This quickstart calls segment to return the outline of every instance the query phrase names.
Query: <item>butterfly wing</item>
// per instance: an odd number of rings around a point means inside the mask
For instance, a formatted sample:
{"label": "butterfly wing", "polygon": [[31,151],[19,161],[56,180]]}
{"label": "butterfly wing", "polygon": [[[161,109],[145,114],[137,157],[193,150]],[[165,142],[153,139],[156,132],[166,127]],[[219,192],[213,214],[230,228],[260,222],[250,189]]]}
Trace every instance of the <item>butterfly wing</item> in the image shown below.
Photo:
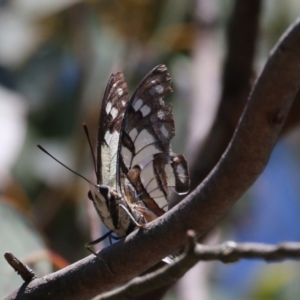
{"label": "butterfly wing", "polygon": [[165,65],[159,65],[147,74],[141,82],[130,100],[126,110],[121,130],[118,155],[118,164],[120,171],[117,180],[121,189],[121,193],[126,196],[127,200],[131,206],[135,206],[144,216],[147,222],[163,214],[167,208],[167,198],[170,192],[170,188],[181,194],[187,193],[189,189],[189,175],[186,161],[183,155],[178,155],[172,152],[170,142],[175,134],[174,120],[171,107],[164,104],[163,97],[172,91],[171,86],[171,78]]}
{"label": "butterfly wing", "polygon": [[123,73],[119,72],[111,75],[107,84],[103,100],[99,118],[97,153],[97,163],[96,167],[97,183],[106,185],[117,190],[116,183],[117,163],[118,153],[117,155],[121,128],[125,111],[129,101],[128,90]]}
{"label": "butterfly wing", "polygon": [[123,118],[129,101],[127,85],[123,74],[119,72],[110,76],[105,91],[100,112],[98,134],[96,171],[97,181],[97,185],[92,185],[89,193],[89,197],[93,202],[96,210],[99,216],[108,229],[114,232],[120,237],[125,236],[130,226],[130,219],[124,210],[120,209],[120,205],[126,208],[128,204],[117,191],[116,178],[118,170],[117,165],[118,151],[118,147]]}

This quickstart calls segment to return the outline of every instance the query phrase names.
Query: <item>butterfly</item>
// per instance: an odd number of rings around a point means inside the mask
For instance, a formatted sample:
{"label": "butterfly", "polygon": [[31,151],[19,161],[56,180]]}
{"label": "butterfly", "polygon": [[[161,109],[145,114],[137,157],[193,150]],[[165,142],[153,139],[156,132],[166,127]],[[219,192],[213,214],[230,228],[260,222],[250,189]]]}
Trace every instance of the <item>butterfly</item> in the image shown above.
{"label": "butterfly", "polygon": [[128,95],[128,88],[123,73],[119,72],[111,75],[108,81],[105,91],[100,112],[98,132],[96,170],[97,184],[91,186],[88,196],[92,201],[99,216],[110,232],[121,238],[127,235],[137,227],[141,226],[163,215],[168,208],[168,197],[172,189],[179,194],[184,194],[188,192],[190,184],[189,172],[186,160],[182,154],[175,154],[172,150],[170,143],[175,134],[175,126],[171,107],[164,104],[163,97],[172,92],[170,75],[165,65],[158,65],[145,76],[130,99]]}

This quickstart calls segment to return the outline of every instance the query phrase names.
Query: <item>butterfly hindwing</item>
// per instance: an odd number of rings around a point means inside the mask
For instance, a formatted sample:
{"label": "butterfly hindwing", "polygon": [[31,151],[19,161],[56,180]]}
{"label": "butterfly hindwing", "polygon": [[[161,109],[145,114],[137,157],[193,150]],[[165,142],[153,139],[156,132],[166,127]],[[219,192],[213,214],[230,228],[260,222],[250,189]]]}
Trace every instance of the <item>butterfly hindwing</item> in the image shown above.
{"label": "butterfly hindwing", "polygon": [[182,155],[178,155],[172,152],[170,142],[175,134],[175,129],[173,116],[171,107],[164,104],[163,97],[171,92],[171,78],[165,65],[160,65],[147,74],[137,88],[134,94],[130,100],[126,110],[121,130],[118,155],[118,161],[120,172],[117,181],[121,187],[121,191],[126,198],[129,204],[137,208],[144,216],[147,220],[151,220],[163,214],[167,208],[167,198],[170,192],[168,188],[173,188],[180,193],[186,193],[189,188],[189,176],[186,161]]}

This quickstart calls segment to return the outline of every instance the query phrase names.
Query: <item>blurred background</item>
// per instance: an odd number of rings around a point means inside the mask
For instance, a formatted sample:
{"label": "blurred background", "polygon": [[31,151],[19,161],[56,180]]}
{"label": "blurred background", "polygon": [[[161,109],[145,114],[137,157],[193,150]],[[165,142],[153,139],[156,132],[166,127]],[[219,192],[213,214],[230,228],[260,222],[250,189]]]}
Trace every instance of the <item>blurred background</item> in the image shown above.
{"label": "blurred background", "polygon": [[[246,101],[252,84],[266,62],[269,52],[282,34],[300,13],[300,2],[295,0],[283,1],[233,0],[229,1],[205,0],[184,1],[178,0],[104,0],[100,1],[58,0],[45,1],[31,0],[0,0],[0,226],[0,255],[9,250],[33,268],[39,277],[54,271],[90,254],[83,245],[106,232],[87,197],[88,183],[68,171],[38,149],[35,145],[40,144],[58,159],[90,180],[95,180],[90,150],[82,126],[83,121],[88,125],[92,142],[96,143],[97,126],[102,97],[109,74],[118,71],[124,72],[131,93],[142,78],[157,64],[166,64],[173,79],[173,94],[165,100],[172,103],[177,133],[173,141],[173,150],[177,153],[184,153],[190,165],[192,188],[201,182],[217,162],[229,142]],[[286,124],[281,139],[275,148],[267,168],[254,185],[228,215],[212,231],[203,242],[214,244],[228,240],[273,243],[284,241],[298,241],[300,237],[299,215],[300,211],[299,133],[297,129],[298,118],[291,117]],[[300,272],[299,263],[292,261],[273,264],[258,261],[244,261],[226,266],[219,262],[200,263],[166,294],[164,299],[298,299],[300,292],[299,280]],[[1,256],[0,261],[0,297],[6,295],[23,283]]]}

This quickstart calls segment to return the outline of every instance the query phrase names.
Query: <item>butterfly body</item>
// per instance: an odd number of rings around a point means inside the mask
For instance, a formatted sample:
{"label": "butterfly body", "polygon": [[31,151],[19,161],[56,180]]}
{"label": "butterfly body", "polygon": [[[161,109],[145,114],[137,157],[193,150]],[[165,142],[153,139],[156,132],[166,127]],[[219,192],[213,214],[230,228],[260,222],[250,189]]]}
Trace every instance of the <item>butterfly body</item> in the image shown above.
{"label": "butterfly body", "polygon": [[190,184],[187,164],[183,155],[173,153],[170,143],[175,134],[174,121],[171,106],[165,106],[163,97],[172,91],[171,86],[171,78],[165,65],[159,65],[147,74],[137,88],[133,95],[129,100],[126,82],[122,73],[112,74],[108,82],[104,95],[99,119],[96,174],[97,178],[97,185],[92,188],[89,195],[101,219],[106,226],[120,237],[126,236],[138,225],[142,225],[155,219],[164,214],[167,209],[167,198],[172,189],[181,194],[187,193]]}
{"label": "butterfly body", "polygon": [[95,208],[100,218],[107,228],[116,234],[120,237],[126,236],[130,229],[131,222],[130,218],[124,209],[121,208],[121,206],[127,207],[127,203],[122,197],[122,196],[108,186],[103,185],[91,186],[91,192],[88,197],[93,201]]}

